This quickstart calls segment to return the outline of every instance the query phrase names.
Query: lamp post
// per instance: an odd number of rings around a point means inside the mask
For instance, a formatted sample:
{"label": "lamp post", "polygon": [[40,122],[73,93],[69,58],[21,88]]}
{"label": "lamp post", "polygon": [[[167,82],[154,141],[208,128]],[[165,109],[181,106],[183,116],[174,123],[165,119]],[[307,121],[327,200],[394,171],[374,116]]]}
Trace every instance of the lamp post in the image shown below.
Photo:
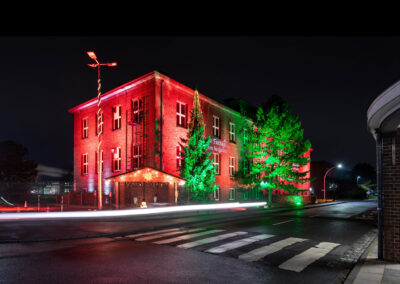
{"label": "lamp post", "polygon": [[332,167],[326,171],[325,175],[324,176],[324,202],[326,202],[326,177],[328,173],[332,170],[337,167],[338,168],[342,168],[342,164],[338,164],[337,166]]}
{"label": "lamp post", "polygon": [[96,62],[95,64],[88,64],[89,67],[97,68],[98,74],[98,101],[97,124],[98,146],[97,156],[98,182],[98,209],[102,211],[102,169],[101,156],[100,147],[102,142],[101,139],[101,135],[103,131],[101,124],[103,118],[101,112],[101,90],[100,67],[105,66],[113,67],[117,66],[117,62],[109,63],[100,63],[97,58],[96,54],[92,51],[87,51],[88,56]]}

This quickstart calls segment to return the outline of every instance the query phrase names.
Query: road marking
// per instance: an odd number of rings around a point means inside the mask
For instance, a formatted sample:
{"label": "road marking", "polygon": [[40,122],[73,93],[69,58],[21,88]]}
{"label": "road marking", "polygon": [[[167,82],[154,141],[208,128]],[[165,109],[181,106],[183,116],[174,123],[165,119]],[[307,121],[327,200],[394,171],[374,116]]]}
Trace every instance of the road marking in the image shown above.
{"label": "road marking", "polygon": [[232,232],[234,233],[230,233],[213,237],[207,238],[192,242],[182,244],[177,246],[178,247],[186,249],[201,245],[206,244],[233,237],[241,235],[247,234],[247,232]]}
{"label": "road marking", "polygon": [[289,220],[277,223],[271,225],[277,225],[289,222],[294,221],[292,218],[291,220]]}
{"label": "road marking", "polygon": [[174,228],[170,229],[166,229],[154,231],[142,233],[128,235],[124,237],[131,238],[135,238],[140,236],[144,236],[160,233],[174,231],[180,230],[183,228]]}
{"label": "road marking", "polygon": [[186,233],[194,232],[202,230],[205,230],[202,228],[196,228],[194,229],[184,229],[176,231],[170,232],[154,235],[144,237],[140,238],[136,238],[135,240],[138,241],[145,241],[160,238],[164,237],[169,236]]}
{"label": "road marking", "polygon": [[256,249],[244,254],[240,255],[239,258],[240,259],[251,262],[256,261],[268,255],[276,252],[282,249],[295,243],[304,241],[307,239],[295,238],[292,237],[285,239]]}
{"label": "road marking", "polygon": [[299,272],[303,270],[309,265],[315,261],[321,258],[330,252],[331,250],[340,245],[341,244],[326,242],[322,242],[315,246],[291,258],[280,265],[279,264],[279,268],[292,271]]}
{"label": "road marking", "polygon": [[226,251],[245,246],[258,241],[273,237],[275,235],[262,234],[260,235],[259,235],[243,239],[224,244],[220,246],[215,247],[205,251],[205,252],[212,253],[216,254],[226,252]]}
{"label": "road marking", "polygon": [[165,244],[188,239],[197,237],[214,233],[225,231],[226,230],[208,230],[210,231],[206,231],[198,233],[191,234],[180,236],[173,238],[163,240],[154,242],[156,244]]}

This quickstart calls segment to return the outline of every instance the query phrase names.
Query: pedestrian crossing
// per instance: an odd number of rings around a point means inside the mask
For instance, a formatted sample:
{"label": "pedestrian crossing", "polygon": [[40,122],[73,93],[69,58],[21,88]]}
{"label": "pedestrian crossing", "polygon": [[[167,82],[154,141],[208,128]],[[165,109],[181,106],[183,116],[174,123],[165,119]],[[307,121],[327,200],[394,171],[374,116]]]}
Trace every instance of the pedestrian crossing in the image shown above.
{"label": "pedestrian crossing", "polygon": [[[246,262],[260,262],[264,261],[268,263],[269,259],[280,254],[284,255],[285,259],[278,257],[281,261],[276,266],[280,269],[299,273],[306,269],[306,268],[331,254],[341,244],[330,242],[319,242],[308,239],[293,237],[288,237],[275,235],[241,231],[228,231],[223,229],[193,228],[180,228],[173,228],[128,235],[122,238],[142,242],[147,241],[159,245],[168,245],[177,247],[183,249],[193,249],[207,253],[235,257]],[[122,237],[116,237],[117,240]]]}

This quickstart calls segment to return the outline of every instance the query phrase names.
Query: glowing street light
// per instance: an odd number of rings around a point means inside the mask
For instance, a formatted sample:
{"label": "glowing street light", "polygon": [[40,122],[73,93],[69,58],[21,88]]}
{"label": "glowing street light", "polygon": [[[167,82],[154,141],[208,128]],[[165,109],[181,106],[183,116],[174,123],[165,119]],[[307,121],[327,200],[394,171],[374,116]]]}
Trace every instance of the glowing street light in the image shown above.
{"label": "glowing street light", "polygon": [[324,176],[324,202],[326,202],[326,177],[329,172],[335,168],[342,168],[342,164],[339,163],[338,165],[334,166],[327,170]]}
{"label": "glowing street light", "polygon": [[89,64],[87,65],[93,68],[97,68],[98,74],[98,101],[97,124],[98,146],[97,156],[98,155],[97,163],[98,163],[97,167],[98,171],[98,209],[101,210],[102,208],[102,171],[101,154],[100,150],[101,142],[101,135],[103,131],[101,122],[104,120],[101,114],[101,87],[100,70],[100,66],[106,66],[113,67],[117,66],[117,62],[107,63],[100,63],[98,60],[96,55],[94,51],[87,51],[88,56],[96,62],[95,64]]}

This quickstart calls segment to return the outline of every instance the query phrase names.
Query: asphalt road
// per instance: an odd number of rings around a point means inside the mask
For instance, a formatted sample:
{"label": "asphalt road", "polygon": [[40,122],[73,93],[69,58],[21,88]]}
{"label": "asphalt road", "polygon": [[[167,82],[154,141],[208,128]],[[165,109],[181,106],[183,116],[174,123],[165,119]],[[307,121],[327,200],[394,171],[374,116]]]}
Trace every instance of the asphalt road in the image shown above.
{"label": "asphalt road", "polygon": [[[220,214],[192,216],[188,215],[171,218],[115,218],[107,220],[74,220],[1,222],[0,227],[0,283],[190,283],[244,283],[340,283],[359,256],[375,235],[376,228],[374,224],[353,219],[353,216],[376,206],[376,202],[351,202],[308,209],[277,212],[257,211],[233,212]],[[224,219],[231,216],[230,220]]]}

